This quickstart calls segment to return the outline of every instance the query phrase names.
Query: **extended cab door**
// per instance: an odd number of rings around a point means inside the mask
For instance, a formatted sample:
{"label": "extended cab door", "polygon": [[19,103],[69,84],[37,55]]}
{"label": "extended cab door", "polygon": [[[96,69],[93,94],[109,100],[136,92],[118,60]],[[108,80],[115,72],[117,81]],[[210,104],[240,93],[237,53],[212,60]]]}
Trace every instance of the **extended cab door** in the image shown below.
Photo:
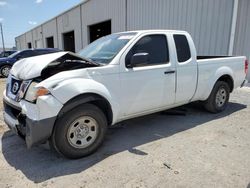
{"label": "extended cab door", "polygon": [[176,54],[176,74],[177,78],[176,83],[176,99],[175,103],[186,103],[190,101],[194,95],[196,90],[197,84],[198,67],[196,59],[196,50],[192,39],[190,35],[188,34],[173,34],[173,39],[175,44]]}
{"label": "extended cab door", "polygon": [[[166,104],[173,104],[175,99],[175,68],[174,64],[170,61],[169,54],[169,49],[167,37],[164,33],[158,33],[156,34],[145,34],[137,39],[125,52],[121,57],[120,68],[121,92],[122,93],[121,100],[121,113],[125,116],[131,116],[145,112],[150,111],[161,108]],[[144,55],[148,56],[147,61],[137,64],[131,65],[132,57],[139,55]],[[165,104],[162,102],[165,101]]]}

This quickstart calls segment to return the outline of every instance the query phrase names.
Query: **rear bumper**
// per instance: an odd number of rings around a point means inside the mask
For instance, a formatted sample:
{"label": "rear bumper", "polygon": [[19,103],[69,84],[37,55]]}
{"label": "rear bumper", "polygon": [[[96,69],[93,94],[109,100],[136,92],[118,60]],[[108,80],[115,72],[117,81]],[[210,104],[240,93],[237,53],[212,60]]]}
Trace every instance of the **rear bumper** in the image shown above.
{"label": "rear bumper", "polygon": [[24,137],[28,148],[32,147],[33,146],[44,142],[51,136],[53,128],[56,118],[56,116],[40,120],[32,120],[22,113],[20,108],[16,108],[5,100],[3,101],[4,105],[4,115],[3,113],[5,123],[7,124],[10,129],[11,130],[15,133],[20,135],[20,136]]}

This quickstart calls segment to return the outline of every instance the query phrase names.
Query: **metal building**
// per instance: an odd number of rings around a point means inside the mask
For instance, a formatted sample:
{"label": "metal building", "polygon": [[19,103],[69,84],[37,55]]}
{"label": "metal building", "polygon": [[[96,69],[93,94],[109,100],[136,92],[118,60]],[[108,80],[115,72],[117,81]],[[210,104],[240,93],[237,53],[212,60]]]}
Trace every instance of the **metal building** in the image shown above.
{"label": "metal building", "polygon": [[150,29],[178,29],[188,31],[193,37],[199,55],[245,55],[250,58],[250,0],[85,0],[80,4],[25,33],[15,38],[17,49],[49,47],[53,47],[77,52],[92,41],[104,35],[111,33],[129,30]]}

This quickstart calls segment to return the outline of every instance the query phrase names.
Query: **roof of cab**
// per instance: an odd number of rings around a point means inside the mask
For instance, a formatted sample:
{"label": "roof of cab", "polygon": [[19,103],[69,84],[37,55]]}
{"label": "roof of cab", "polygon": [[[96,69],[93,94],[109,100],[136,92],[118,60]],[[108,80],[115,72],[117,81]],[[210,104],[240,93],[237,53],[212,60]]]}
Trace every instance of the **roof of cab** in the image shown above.
{"label": "roof of cab", "polygon": [[183,33],[183,34],[187,33],[187,31],[179,30],[169,30],[159,29],[156,29],[152,30],[134,30],[130,31],[118,32],[121,33],[130,33],[134,32],[138,34],[149,33],[160,32],[175,33]]}

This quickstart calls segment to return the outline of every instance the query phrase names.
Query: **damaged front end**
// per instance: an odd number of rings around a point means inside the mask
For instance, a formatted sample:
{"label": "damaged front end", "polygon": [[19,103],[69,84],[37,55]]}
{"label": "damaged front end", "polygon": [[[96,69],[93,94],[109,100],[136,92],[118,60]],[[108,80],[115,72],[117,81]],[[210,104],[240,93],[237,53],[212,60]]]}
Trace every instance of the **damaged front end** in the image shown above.
{"label": "damaged front end", "polygon": [[101,64],[96,63],[88,59],[81,57],[74,53],[70,52],[59,52],[57,53],[49,54],[32,57],[24,59],[21,60],[14,64],[14,65],[11,70],[10,74],[20,80],[27,80],[37,78],[41,78],[39,79],[43,80],[60,72],[78,69],[85,68],[89,68],[94,67],[101,66]]}
{"label": "damaged front end", "polygon": [[89,60],[82,58],[71,52],[59,52],[59,53],[43,55],[21,60],[14,65],[7,80],[6,89],[4,92],[4,120],[11,130],[18,134],[25,139],[28,147],[44,142],[49,138],[52,132],[56,117],[63,105],[63,104],[50,94],[49,88],[44,88],[38,84],[56,74],[61,72],[94,67],[100,66],[100,65]]}
{"label": "damaged front end", "polygon": [[70,53],[68,53],[52,62],[41,71],[41,76],[39,77],[43,80],[56,74],[60,72],[73,70],[85,68],[89,68],[94,67],[101,66],[101,64],[98,64],[90,60],[85,59],[75,55],[73,55],[73,53],[68,52]]}

